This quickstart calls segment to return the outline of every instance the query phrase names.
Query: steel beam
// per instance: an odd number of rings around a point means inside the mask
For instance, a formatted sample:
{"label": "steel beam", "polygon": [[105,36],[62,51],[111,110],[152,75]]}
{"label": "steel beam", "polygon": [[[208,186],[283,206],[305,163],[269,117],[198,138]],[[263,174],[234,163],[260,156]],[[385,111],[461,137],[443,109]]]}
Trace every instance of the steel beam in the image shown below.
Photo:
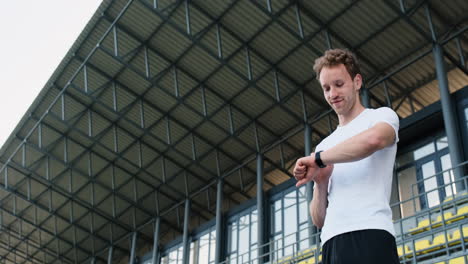
{"label": "steel beam", "polygon": [[190,246],[189,235],[189,231],[190,213],[191,201],[188,197],[185,201],[184,219],[183,238],[182,247],[183,245],[183,256],[182,263],[185,264],[189,264],[190,262]]}
{"label": "steel beam", "polygon": [[[456,180],[461,179],[464,175],[461,167],[457,166],[463,162],[460,148],[461,142],[459,135],[460,134],[457,128],[457,122],[455,118],[455,111],[452,98],[449,89],[446,69],[445,68],[445,64],[443,56],[443,49],[440,44],[435,43],[433,49],[433,53],[439,87],[444,123],[450,152],[451,164],[454,169],[455,178]],[[463,181],[457,181],[456,186],[457,192],[460,192],[465,189]]]}
{"label": "steel beam", "polygon": [[264,233],[266,221],[264,219],[264,207],[265,201],[264,197],[263,184],[264,173],[263,168],[263,154],[257,154],[257,241],[258,251],[257,255],[258,257],[258,263],[264,263],[264,254],[266,254],[267,249],[264,245],[266,242]]}

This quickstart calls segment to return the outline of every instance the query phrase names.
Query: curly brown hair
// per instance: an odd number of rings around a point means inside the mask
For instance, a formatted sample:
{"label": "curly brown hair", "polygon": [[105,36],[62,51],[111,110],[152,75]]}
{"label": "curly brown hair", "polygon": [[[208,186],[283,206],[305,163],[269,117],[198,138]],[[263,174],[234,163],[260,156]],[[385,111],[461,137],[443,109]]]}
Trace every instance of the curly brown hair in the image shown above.
{"label": "curly brown hair", "polygon": [[338,65],[343,64],[346,68],[352,79],[358,74],[361,74],[360,68],[357,60],[355,55],[351,51],[344,49],[330,49],[325,52],[324,55],[316,59],[313,68],[316,74],[316,78],[319,79],[321,70],[325,67],[329,67]]}

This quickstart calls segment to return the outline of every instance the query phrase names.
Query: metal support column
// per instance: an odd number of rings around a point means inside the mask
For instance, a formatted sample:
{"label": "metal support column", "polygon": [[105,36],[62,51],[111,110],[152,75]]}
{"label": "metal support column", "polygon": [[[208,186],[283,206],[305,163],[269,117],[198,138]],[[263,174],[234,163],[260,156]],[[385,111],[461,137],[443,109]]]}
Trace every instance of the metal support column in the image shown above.
{"label": "metal support column", "polygon": [[219,263],[222,262],[223,255],[222,254],[222,241],[224,241],[222,231],[223,229],[222,220],[223,222],[222,215],[223,190],[224,180],[223,178],[219,178],[217,186],[217,190],[216,211],[216,236],[215,257],[215,263]]}
{"label": "metal support column", "polygon": [[[461,167],[455,168],[458,164],[462,163],[461,149],[460,151],[461,141],[459,137],[459,132],[457,128],[457,122],[455,118],[456,113],[452,101],[449,90],[447,75],[443,54],[443,50],[439,43],[435,43],[433,49],[433,54],[435,62],[437,78],[439,86],[440,95],[445,129],[448,142],[452,167],[454,170],[455,180],[460,180],[463,176],[463,172]],[[461,181],[457,181],[456,187],[457,193],[465,189],[464,183]]]}
{"label": "metal support column", "polygon": [[113,252],[113,248],[114,250],[113,246],[111,246],[109,247],[108,256],[107,263],[110,264],[112,264]]}
{"label": "metal support column", "polygon": [[[307,156],[311,155],[312,151],[312,129],[309,124],[305,124],[304,138],[304,142],[305,156]],[[313,224],[312,219],[310,213],[308,213],[309,231],[309,244],[311,245],[316,243],[313,238],[313,235],[317,233],[317,228]],[[311,203],[313,195],[313,182],[308,182],[306,186],[306,196],[308,206]]]}
{"label": "metal support column", "polygon": [[158,216],[155,221],[154,237],[152,253],[152,264],[159,264],[160,260],[159,255],[159,247],[158,249],[160,230],[160,217]]}
{"label": "metal support column", "polygon": [[263,263],[264,258],[260,256],[262,256],[266,253],[262,246],[265,244],[264,233],[265,226],[264,215],[264,202],[263,183],[264,163],[264,159],[263,155],[259,153],[257,156],[257,216],[257,229],[258,235],[257,239],[258,251],[258,262],[259,264]]}
{"label": "metal support column", "polygon": [[362,105],[366,108],[370,108],[370,102],[369,91],[362,83],[361,92],[361,101]]}
{"label": "metal support column", "polygon": [[136,254],[136,250],[137,236],[137,232],[135,231],[132,235],[132,241],[131,246],[130,257],[129,264],[135,264]]}
{"label": "metal support column", "polygon": [[190,209],[191,203],[190,199],[187,198],[185,201],[184,221],[183,236],[183,259],[182,263],[185,264],[189,264],[189,260],[190,256],[189,257],[190,250],[189,237],[189,233]]}

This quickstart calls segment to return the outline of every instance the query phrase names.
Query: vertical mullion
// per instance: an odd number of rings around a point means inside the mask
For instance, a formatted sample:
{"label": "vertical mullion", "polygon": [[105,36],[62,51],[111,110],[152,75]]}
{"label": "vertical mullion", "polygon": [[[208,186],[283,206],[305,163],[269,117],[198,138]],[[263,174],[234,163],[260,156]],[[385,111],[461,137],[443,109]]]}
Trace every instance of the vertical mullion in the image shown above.
{"label": "vertical mullion", "polygon": [[114,141],[114,152],[117,153],[118,153],[118,138],[117,129],[116,125],[113,125],[113,133],[114,139],[113,137]]}
{"label": "vertical mullion", "polygon": [[112,87],[112,91],[113,105],[113,109],[116,113],[117,111],[117,91],[116,84],[117,83],[113,82]]}
{"label": "vertical mullion", "polygon": [[159,4],[158,0],[153,0],[153,7],[154,9],[158,9]]}
{"label": "vertical mullion", "polygon": [[140,100],[140,126],[142,129],[145,128],[145,121],[144,108],[144,104],[143,100]]}
{"label": "vertical mullion", "polygon": [[404,0],[399,0],[400,8],[401,12],[404,14],[406,13],[406,9],[405,5]]}
{"label": "vertical mullion", "polygon": [[467,66],[466,65],[463,51],[462,44],[460,40],[460,37],[457,37],[455,40],[458,54],[460,58],[460,62],[463,67]]}
{"label": "vertical mullion", "polygon": [[150,69],[150,65],[148,52],[148,48],[145,44],[144,50],[144,54],[145,70],[145,74],[147,78],[149,78],[151,74]]}
{"label": "vertical mullion", "polygon": [[256,121],[254,121],[253,126],[254,138],[256,146],[256,151],[259,152],[260,152],[260,145],[258,131],[257,125]]}
{"label": "vertical mullion", "polygon": [[222,39],[221,35],[220,26],[218,22],[216,25],[216,36],[217,42],[218,54],[218,58],[223,59],[222,44]]}
{"label": "vertical mullion", "polygon": [[242,168],[240,168],[239,171],[239,178],[241,191],[244,191],[244,182]]}
{"label": "vertical mullion", "polygon": [[330,34],[328,29],[325,29],[324,34],[325,32],[325,36],[326,44],[328,49],[332,49],[332,44]]}
{"label": "vertical mullion", "polygon": [[281,102],[281,97],[279,81],[277,69],[275,69],[274,72],[274,82],[275,90],[276,100],[277,102]]}
{"label": "vertical mullion", "polygon": [[193,161],[196,161],[197,159],[197,155],[195,142],[195,138],[193,133],[191,133],[191,137],[192,153],[192,157]]}
{"label": "vertical mullion", "polygon": [[252,79],[252,68],[250,55],[250,51],[248,47],[246,46],[245,50],[246,54],[246,58],[247,72],[247,76],[249,81],[253,80]]}
{"label": "vertical mullion", "polygon": [[92,112],[89,108],[88,111],[88,136],[91,137],[93,136],[92,123]]}
{"label": "vertical mullion", "polygon": [[83,72],[84,84],[84,89],[85,93],[88,93],[88,76],[87,65],[85,64],[83,68]]}
{"label": "vertical mullion", "polygon": [[61,119],[64,120],[65,120],[65,96],[63,93],[61,96]]}
{"label": "vertical mullion", "polygon": [[303,120],[306,124],[307,120],[307,112],[305,98],[304,92],[302,89],[300,94],[301,98],[301,102],[303,115]]}
{"label": "vertical mullion", "polygon": [[228,113],[228,118],[230,129],[230,134],[233,135],[234,135],[234,124],[232,112],[232,105],[230,104],[229,103],[227,107]]}
{"label": "vertical mullion", "polygon": [[68,138],[66,137],[64,137],[64,147],[63,152],[64,150],[63,155],[63,159],[65,163],[68,163]]}
{"label": "vertical mullion", "polygon": [[301,39],[304,39],[304,34],[302,21],[300,11],[299,4],[296,4],[295,7],[296,18],[297,20],[299,34]]}
{"label": "vertical mullion", "polygon": [[425,11],[427,18],[429,26],[431,33],[432,40],[435,42],[437,41],[437,34],[433,23],[432,18],[429,7],[428,3],[426,3],[424,7],[425,7]]}
{"label": "vertical mullion", "polygon": [[202,84],[201,88],[202,104],[203,110],[203,114],[205,118],[207,115],[207,104],[206,99],[205,88]]}
{"label": "vertical mullion", "polygon": [[185,11],[186,27],[187,33],[188,35],[192,35],[191,29],[190,16],[189,0],[186,0],[185,3]]}
{"label": "vertical mullion", "polygon": [[280,156],[280,160],[281,168],[285,168],[285,164],[284,153],[283,145],[281,142],[279,145]]}
{"label": "vertical mullion", "polygon": [[114,219],[116,216],[116,205],[115,194],[114,194],[116,186],[115,185],[115,166],[113,163],[111,166],[112,170],[111,173],[111,177],[112,195],[112,215]]}
{"label": "vertical mullion", "polygon": [[178,72],[176,67],[174,65],[173,69],[174,83],[175,97],[179,97],[180,96],[179,89]]}
{"label": "vertical mullion", "polygon": [[8,189],[8,166],[6,166],[4,170],[4,183],[5,189]]}
{"label": "vertical mullion", "polygon": [[48,180],[49,182],[50,178],[50,158],[48,155],[46,158],[46,169],[45,167],[46,173],[46,180]]}
{"label": "vertical mullion", "polygon": [[41,150],[42,148],[42,122],[40,122],[38,126],[38,146]]}
{"label": "vertical mullion", "polygon": [[23,167],[26,167],[26,145],[24,142],[22,145],[22,160],[21,162]]}
{"label": "vertical mullion", "polygon": [[162,158],[162,171],[163,183],[167,182],[166,181],[166,163],[164,155]]}
{"label": "vertical mullion", "polygon": [[166,116],[166,128],[167,140],[167,144],[169,145],[171,144],[171,140],[170,125],[170,120],[168,116]]}
{"label": "vertical mullion", "polygon": [[138,140],[138,149],[139,157],[138,162],[139,160],[139,167],[142,168],[143,166],[143,160],[142,145],[141,140]]}
{"label": "vertical mullion", "polygon": [[383,82],[384,92],[385,96],[387,105],[388,107],[392,108],[392,104],[386,81]]}
{"label": "vertical mullion", "polygon": [[113,29],[113,36],[114,52],[114,56],[117,57],[119,56],[118,47],[118,39],[117,26],[114,25],[112,31]]}

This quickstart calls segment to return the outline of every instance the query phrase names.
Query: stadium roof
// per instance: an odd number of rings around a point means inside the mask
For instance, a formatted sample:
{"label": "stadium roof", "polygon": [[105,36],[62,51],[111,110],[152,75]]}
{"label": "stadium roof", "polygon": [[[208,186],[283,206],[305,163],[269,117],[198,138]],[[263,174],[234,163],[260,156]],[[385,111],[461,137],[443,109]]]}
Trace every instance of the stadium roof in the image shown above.
{"label": "stadium roof", "polygon": [[57,258],[65,263],[84,262],[97,255],[97,262],[105,262],[108,246],[114,244],[115,259],[128,255],[130,245],[128,241],[134,230],[140,230],[139,245],[152,245],[154,215],[162,215],[162,245],[172,240],[182,232],[184,200],[188,197],[192,198],[191,230],[215,217],[216,183],[219,177],[224,177],[225,211],[256,196],[256,155],[262,153],[265,159],[265,191],[289,179],[291,166],[296,158],[304,154],[304,136],[302,132],[306,122],[312,126],[314,144],[338,124],[323,97],[312,70],[313,61],[329,47],[349,48],[359,56],[372,106],[390,105],[404,118],[438,100],[439,96],[432,53],[433,42],[444,47],[451,92],[468,84],[466,61],[468,2],[463,0],[437,1],[369,1],[209,1],[117,0],[103,2],[8,140],[0,152],[2,166],[0,254],[8,262],[24,263],[53,262]]}

